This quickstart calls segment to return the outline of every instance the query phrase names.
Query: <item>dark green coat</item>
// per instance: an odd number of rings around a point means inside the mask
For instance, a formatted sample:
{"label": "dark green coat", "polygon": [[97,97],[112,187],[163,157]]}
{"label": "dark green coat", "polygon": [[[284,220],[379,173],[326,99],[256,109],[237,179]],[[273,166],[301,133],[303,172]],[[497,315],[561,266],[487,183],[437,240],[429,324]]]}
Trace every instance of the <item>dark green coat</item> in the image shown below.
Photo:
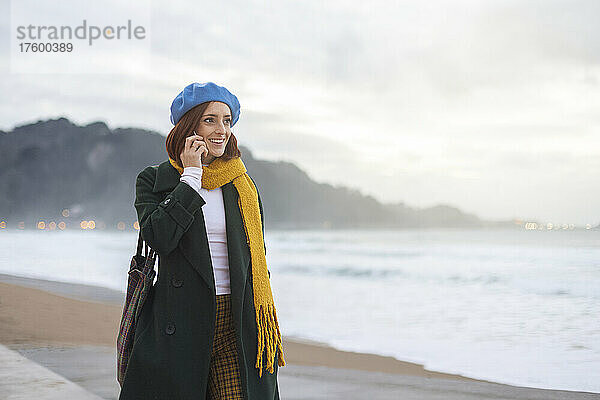
{"label": "dark green coat", "polygon": [[[201,208],[206,201],[190,186],[180,181],[180,173],[167,160],[156,166],[149,166],[137,175],[135,205],[143,239],[158,253],[159,263],[157,280],[144,305],[137,325],[134,344],[119,399],[124,400],[142,399],[187,400],[205,400],[211,351],[215,326],[216,298],[214,278],[204,218]],[[226,221],[233,323],[236,331],[241,377],[244,395],[246,400],[264,400],[279,399],[276,360],[273,375],[264,369],[261,379],[255,366],[257,350],[257,333],[249,249],[238,204],[238,192],[230,181],[222,187]],[[262,203],[258,197],[262,216]]]}

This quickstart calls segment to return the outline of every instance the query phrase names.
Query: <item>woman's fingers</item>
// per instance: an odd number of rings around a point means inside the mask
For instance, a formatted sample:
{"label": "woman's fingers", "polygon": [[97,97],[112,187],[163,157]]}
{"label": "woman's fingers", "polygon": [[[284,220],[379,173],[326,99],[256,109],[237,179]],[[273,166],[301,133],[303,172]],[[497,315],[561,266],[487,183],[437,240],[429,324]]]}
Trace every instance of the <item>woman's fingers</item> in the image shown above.
{"label": "woman's fingers", "polygon": [[[181,155],[182,162],[187,165],[196,164],[196,163],[201,165],[204,161],[204,158],[209,155],[209,150],[206,142],[203,137],[199,135],[194,131],[194,134],[188,136],[185,140],[184,148]],[[190,158],[194,161],[188,162]]]}
{"label": "woman's fingers", "polygon": [[208,153],[208,149],[205,142],[202,138],[201,136],[193,141],[193,145],[197,145],[197,147],[195,147],[195,151],[202,150],[203,155]]}
{"label": "woman's fingers", "polygon": [[[202,154],[208,155],[209,152],[205,142],[204,142],[203,138],[194,131],[194,134],[186,137],[183,150],[180,157],[184,166],[200,166],[202,162]],[[201,152],[197,151],[201,148]]]}
{"label": "woman's fingers", "polygon": [[202,139],[200,135],[196,134],[194,134],[192,135],[187,137],[186,140],[184,147],[185,148],[189,149],[193,149],[194,142],[199,139]]}

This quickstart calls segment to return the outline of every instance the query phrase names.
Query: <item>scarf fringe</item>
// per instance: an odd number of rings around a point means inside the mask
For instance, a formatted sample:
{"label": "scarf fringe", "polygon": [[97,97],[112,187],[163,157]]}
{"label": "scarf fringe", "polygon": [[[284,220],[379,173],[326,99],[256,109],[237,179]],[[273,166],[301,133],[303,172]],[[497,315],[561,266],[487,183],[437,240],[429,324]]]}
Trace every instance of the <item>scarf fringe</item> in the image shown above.
{"label": "scarf fringe", "polygon": [[259,371],[259,377],[262,377],[263,363],[263,353],[266,352],[266,369],[270,374],[274,373],[274,359],[276,350],[279,350],[278,356],[278,366],[285,366],[285,361],[283,355],[281,336],[278,324],[275,307],[271,304],[261,304],[257,310],[256,315],[256,319],[258,331],[258,346],[257,361],[255,366]]}

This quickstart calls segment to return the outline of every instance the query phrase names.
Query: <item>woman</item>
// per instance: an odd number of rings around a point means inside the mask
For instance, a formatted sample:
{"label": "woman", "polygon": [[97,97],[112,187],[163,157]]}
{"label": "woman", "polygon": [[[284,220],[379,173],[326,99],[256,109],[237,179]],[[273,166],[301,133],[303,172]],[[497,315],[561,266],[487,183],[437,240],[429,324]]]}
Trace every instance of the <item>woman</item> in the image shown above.
{"label": "woman", "polygon": [[171,122],[175,125],[165,141],[169,159],[156,166],[147,167],[137,175],[135,206],[143,240],[159,255],[158,277],[145,302],[136,327],[135,338],[119,399],[123,400],[136,399],[241,399],[254,400],[279,399],[277,367],[285,365],[281,338],[266,264],[262,204],[253,180],[248,175],[231,129],[238,120],[240,108],[238,99],[225,88],[209,82],[190,84],[175,98],[171,107]]}

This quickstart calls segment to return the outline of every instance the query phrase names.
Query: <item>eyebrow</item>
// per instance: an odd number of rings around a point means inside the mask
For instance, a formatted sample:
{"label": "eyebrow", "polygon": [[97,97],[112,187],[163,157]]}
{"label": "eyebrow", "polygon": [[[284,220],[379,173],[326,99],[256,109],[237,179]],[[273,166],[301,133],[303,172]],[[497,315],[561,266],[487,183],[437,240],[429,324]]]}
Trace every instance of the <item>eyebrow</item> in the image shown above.
{"label": "eyebrow", "polygon": [[[206,114],[203,116],[211,116],[218,117],[218,115],[212,114]],[[227,114],[228,115],[224,115],[224,117],[231,117],[231,115]]]}

